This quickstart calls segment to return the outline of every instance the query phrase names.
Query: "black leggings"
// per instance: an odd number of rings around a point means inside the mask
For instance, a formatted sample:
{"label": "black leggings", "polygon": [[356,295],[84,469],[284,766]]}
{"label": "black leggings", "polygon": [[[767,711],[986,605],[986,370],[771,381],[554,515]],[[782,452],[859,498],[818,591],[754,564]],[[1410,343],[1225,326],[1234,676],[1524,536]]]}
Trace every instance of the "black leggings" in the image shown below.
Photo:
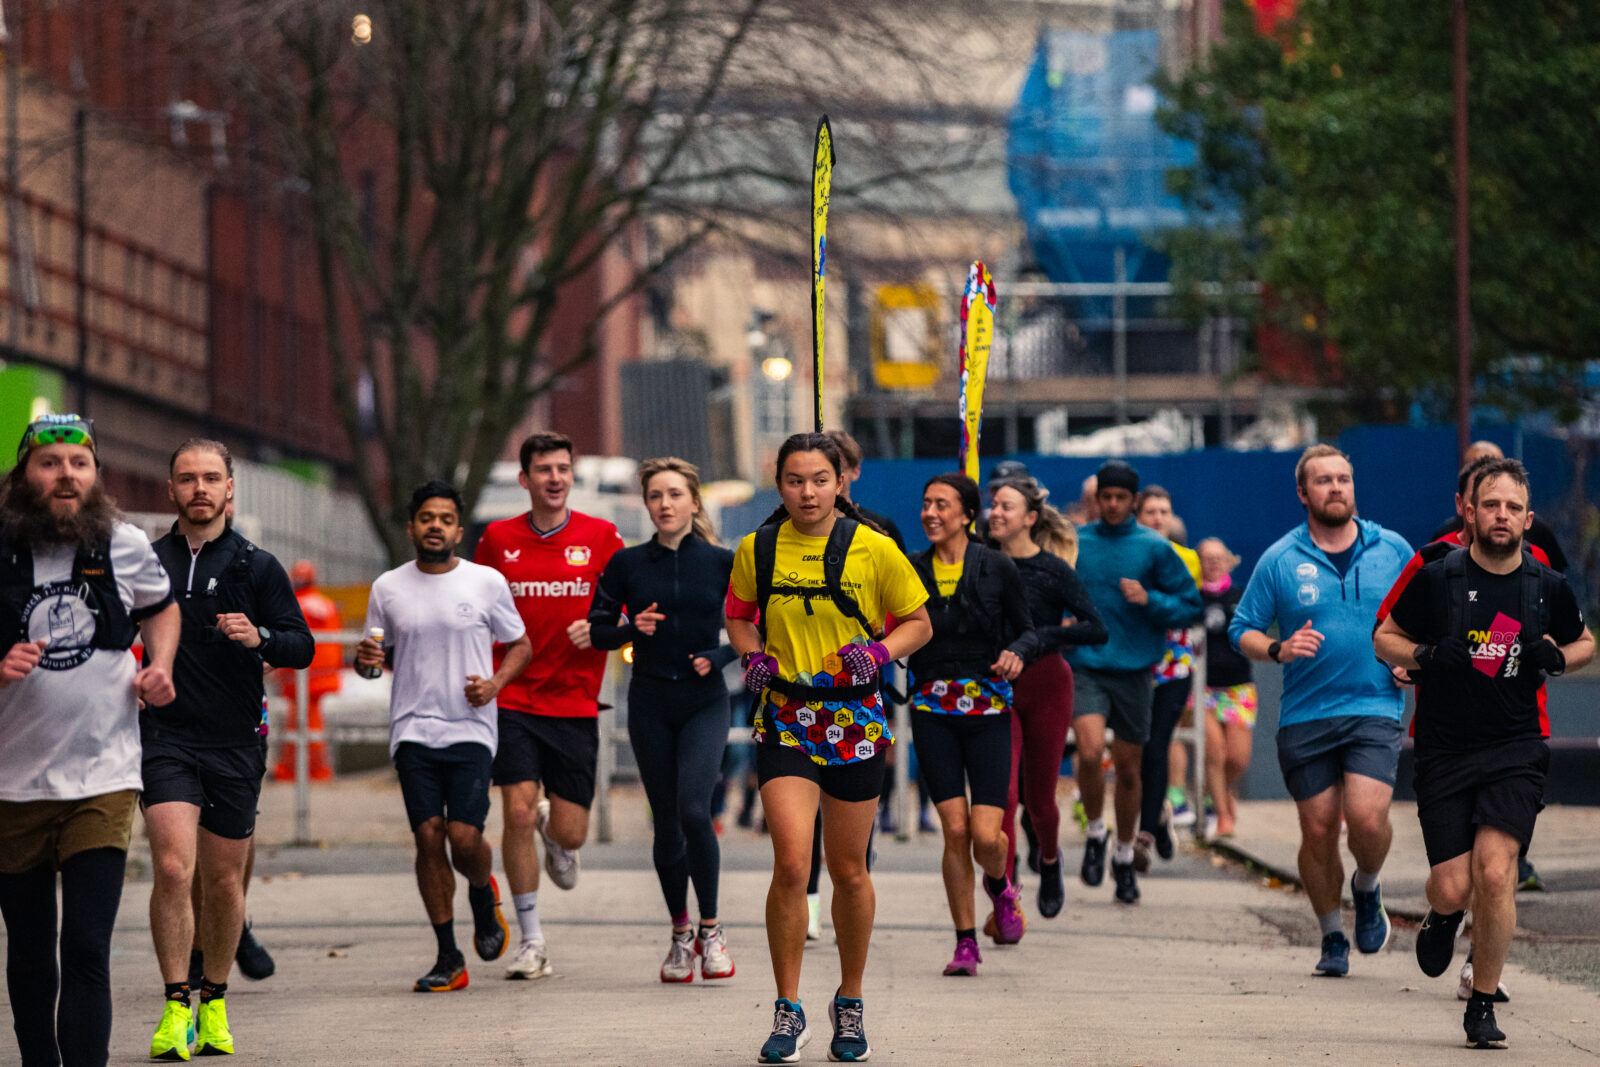
{"label": "black leggings", "polygon": [[1170,778],[1169,763],[1170,744],[1192,689],[1192,679],[1184,678],[1157,684],[1153,689],[1150,733],[1141,756],[1141,806],[1140,829],[1153,832],[1160,820]]}
{"label": "black leggings", "polygon": [[628,732],[652,813],[654,828],[653,859],[668,910],[674,918],[687,913],[688,884],[692,879],[701,917],[717,917],[720,850],[712,820],[711,799],[719,774],[729,729],[728,699],[720,673],[702,682],[669,682],[636,676],[629,690]]}
{"label": "black leggings", "polygon": [[56,875],[48,863],[22,874],[0,874],[0,905],[8,935],[6,976],[16,1034],[24,1067],[87,1067],[108,1063],[112,1016],[109,964],[110,943],[123,885],[126,851],[101,847],[78,853],[61,863],[62,911],[60,918],[59,973],[57,967]]}

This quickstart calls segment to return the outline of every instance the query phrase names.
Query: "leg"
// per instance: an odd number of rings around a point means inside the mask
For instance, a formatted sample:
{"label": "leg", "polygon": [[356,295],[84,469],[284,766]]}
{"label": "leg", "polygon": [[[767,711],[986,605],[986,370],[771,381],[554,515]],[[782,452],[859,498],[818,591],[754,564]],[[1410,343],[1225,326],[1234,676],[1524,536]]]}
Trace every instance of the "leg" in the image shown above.
{"label": "leg", "polygon": [[455,883],[446,849],[447,832],[444,817],[437,815],[427,819],[413,832],[416,847],[415,870],[418,886],[430,924],[437,925],[452,920]]}
{"label": "leg", "polygon": [[503,824],[502,857],[508,884],[513,894],[536,892],[540,886],[539,862],[534,837],[540,785],[537,781],[522,781],[501,786]]}
{"label": "leg", "polygon": [[560,847],[569,851],[578,851],[586,841],[590,814],[589,808],[551,793],[550,798],[550,815],[546,832]]}
{"label": "leg", "polygon": [[105,1064],[109,1057],[112,1017],[109,959],[112,933],[119,905],[125,871],[126,851],[115,848],[96,848],[75,854],[62,862],[61,994],[57,1027],[63,1064]]}
{"label": "leg", "polygon": [[935,808],[940,820],[943,835],[942,872],[950,911],[955,930],[975,928],[975,888],[968,806],[965,797],[956,797],[938,803]]}
{"label": "leg", "polygon": [[1224,768],[1226,787],[1224,791],[1230,822],[1237,822],[1238,784],[1248,769],[1251,759],[1253,739],[1253,727],[1242,722],[1225,724],[1223,728],[1226,756]]}
{"label": "leg", "polygon": [[0,874],[0,907],[7,933],[6,975],[14,1028],[22,1061],[26,1064],[59,1064],[55,1015],[60,976],[57,967],[57,945],[56,874],[49,862],[25,872]]}
{"label": "leg", "polygon": [[677,734],[663,719],[664,708],[650,706],[639,698],[639,688],[630,688],[628,732],[650,808],[653,826],[652,858],[668,912],[675,925],[687,925],[687,898],[689,877],[685,842],[678,814],[678,760],[680,752]]}
{"label": "leg", "polygon": [[1116,816],[1116,832],[1119,845],[1131,845],[1137,831],[1140,807],[1142,799],[1140,769],[1145,746],[1117,738],[1112,742],[1112,754],[1116,777],[1114,788],[1114,800]]}
{"label": "leg", "polygon": [[[1141,795],[1139,827],[1152,832],[1159,821],[1167,790],[1170,761],[1169,747],[1192,686],[1188,678],[1156,684],[1151,699],[1151,723],[1149,736],[1142,751],[1140,767]],[[1119,812],[1119,832],[1122,820]]]}
{"label": "leg", "polygon": [[[774,854],[773,874],[766,902],[766,926],[778,997],[799,1002],[798,985],[806,938],[807,914],[805,890],[813,842],[813,826],[819,806],[820,788],[816,782],[800,776],[773,777],[759,787]],[[864,837],[859,861],[864,866]]]}
{"label": "leg", "polygon": [[[1011,743],[1006,800],[1002,813],[1002,826],[1007,835],[1008,843],[1006,866],[1008,877],[1015,878],[1017,829],[1017,813],[1023,785],[1021,780],[1022,768],[1021,764],[1025,741],[1020,699],[1013,708],[1009,730]],[[1027,814],[1031,823],[1034,816],[1030,807]]]}
{"label": "leg", "polygon": [[[988,877],[998,879],[1006,877],[1005,863],[1008,843],[1001,822],[1002,809],[986,804],[974,804],[970,810],[970,839],[973,858]],[[967,883],[970,891],[971,879],[970,872]]]}
{"label": "leg", "polygon": [[725,701],[720,695],[702,708],[685,725],[680,734],[676,814],[686,846],[687,871],[694,886],[700,918],[703,923],[714,923],[718,916],[718,892],[720,872],[720,848],[711,813],[712,801],[726,744],[727,733],[723,708]]}
{"label": "leg", "polygon": [[201,882],[204,905],[199,926],[205,962],[204,975],[207,980],[219,984],[228,981],[244,922],[244,897],[243,878],[250,840],[227,838],[201,827],[199,832],[197,865]]}
{"label": "leg", "polygon": [[163,982],[172,983],[186,981],[190,954],[196,935],[195,917],[192,908],[192,895],[196,874],[200,807],[183,801],[171,801],[149,805],[143,813],[151,846],[154,881],[150,902],[150,920],[157,961]]}
{"label": "leg", "polygon": [[1212,796],[1217,811],[1217,831],[1219,835],[1231,834],[1235,827],[1235,814],[1230,800],[1228,783],[1226,777],[1227,757],[1225,728],[1209,710],[1204,719],[1206,735],[1205,770],[1206,791]]}
{"label": "leg", "polygon": [[1315,914],[1320,916],[1340,910],[1343,882],[1343,868],[1339,850],[1341,812],[1343,807],[1342,786],[1334,785],[1305,800],[1296,801],[1301,833],[1301,844],[1298,855],[1298,870]]}
{"label": "leg", "polygon": [[1466,909],[1473,901],[1473,852],[1467,852],[1431,866],[1425,885],[1425,893],[1431,909],[1442,914],[1452,914]]}
{"label": "leg", "polygon": [[1517,862],[1520,846],[1516,838],[1496,827],[1480,824],[1470,858],[1474,923],[1473,933],[1474,991],[1491,997],[1496,992],[1515,927],[1515,901]]}
{"label": "leg", "polygon": [[445,823],[445,832],[450,848],[451,864],[466,880],[469,886],[480,888],[487,886],[492,874],[492,849],[481,828],[470,823],[451,820]]}
{"label": "leg", "polygon": [[[1041,863],[1055,863],[1059,856],[1060,813],[1056,793],[1067,734],[1073,723],[1073,690],[1071,669],[1057,657],[1041,680],[1047,685],[1032,703],[1031,714],[1022,719],[1022,798],[1039,841]],[[1008,820],[1002,826],[1010,835],[1012,826]],[[1103,746],[1103,719],[1100,737]],[[1095,763],[1097,770],[1100,765],[1097,757]]]}
{"label": "leg", "polygon": [[824,795],[821,802],[824,824],[824,843],[830,878],[833,885],[832,915],[839,948],[841,979],[838,996],[860,999],[875,913],[875,891],[866,864],[867,844],[876,813],[876,797],[859,801],[845,801]]}
{"label": "leg", "polygon": [[1104,814],[1105,786],[1102,764],[1105,748],[1105,719],[1103,715],[1087,715],[1079,714],[1072,720],[1078,747],[1076,766],[1078,784],[1086,816],[1091,823],[1102,819]]}
{"label": "leg", "polygon": [[1348,828],[1348,842],[1358,870],[1374,876],[1379,872],[1392,844],[1393,830],[1389,814],[1393,791],[1392,785],[1360,774],[1345,774],[1343,785],[1343,816]]}

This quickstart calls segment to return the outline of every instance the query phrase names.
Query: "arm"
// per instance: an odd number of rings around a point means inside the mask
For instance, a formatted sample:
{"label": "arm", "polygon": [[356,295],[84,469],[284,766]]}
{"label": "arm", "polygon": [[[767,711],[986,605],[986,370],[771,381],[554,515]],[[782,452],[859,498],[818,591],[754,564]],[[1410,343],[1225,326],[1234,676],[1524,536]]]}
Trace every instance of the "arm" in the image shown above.
{"label": "arm", "polygon": [[1577,639],[1572,642],[1559,646],[1565,661],[1564,674],[1582,669],[1593,659],[1595,652],[1595,641],[1592,633],[1586,627]]}
{"label": "arm", "polygon": [[1202,612],[1199,590],[1185,563],[1175,550],[1155,554],[1154,587],[1146,590],[1147,602],[1144,606],[1145,613],[1152,622],[1169,629],[1187,626],[1199,618]]}
{"label": "arm", "polygon": [[1002,603],[1006,616],[1007,632],[1017,635],[1002,655],[1008,653],[1017,661],[1015,673],[1001,676],[1011,678],[1039,658],[1046,652],[1045,638],[1032,626],[1032,619],[1018,569],[1006,559],[1001,567],[1002,589]]}
{"label": "arm", "polygon": [[180,609],[173,601],[160,611],[141,619],[138,624],[148,664],[136,673],[133,680],[134,691],[147,706],[155,707],[170,704],[175,698],[172,670],[181,630]]}
{"label": "arm", "polygon": [[736,655],[741,656],[761,651],[763,647],[758,628],[754,622],[740,618],[728,617],[726,623],[730,646]]}
{"label": "arm", "polygon": [[532,660],[531,641],[525,633],[520,637],[505,646],[505,652],[500,669],[488,680],[475,675],[468,675],[465,691],[468,701],[475,707],[480,707],[494,699],[504,686],[519,676]]}
{"label": "arm", "polygon": [[1037,631],[1044,637],[1049,651],[1058,652],[1062,647],[1104,645],[1109,641],[1109,635],[1083,583],[1069,564],[1059,575],[1061,598],[1073,619],[1071,624],[1041,626]]}
{"label": "arm", "polygon": [[624,574],[625,559],[614,556],[606,566],[601,576],[587,616],[589,641],[596,649],[615,650],[636,639],[638,632],[632,622],[618,625],[625,606],[625,590],[626,582]]}
{"label": "arm", "polygon": [[1378,658],[1391,665],[1410,671],[1420,667],[1414,653],[1419,644],[1417,639],[1400,628],[1391,614],[1380,622],[1373,636],[1374,651]]}
{"label": "arm", "polygon": [[280,564],[269,558],[263,558],[259,575],[258,607],[261,617],[255,621],[269,630],[272,638],[258,649],[266,662],[277,668],[303,669],[310,666],[315,653],[315,643],[288,578]]}
{"label": "arm", "polygon": [[[891,659],[902,659],[923,646],[932,636],[932,625],[925,606],[921,604],[907,616],[898,618],[898,623],[895,629],[884,637],[882,643],[889,653]],[[730,619],[730,638],[732,633]]]}

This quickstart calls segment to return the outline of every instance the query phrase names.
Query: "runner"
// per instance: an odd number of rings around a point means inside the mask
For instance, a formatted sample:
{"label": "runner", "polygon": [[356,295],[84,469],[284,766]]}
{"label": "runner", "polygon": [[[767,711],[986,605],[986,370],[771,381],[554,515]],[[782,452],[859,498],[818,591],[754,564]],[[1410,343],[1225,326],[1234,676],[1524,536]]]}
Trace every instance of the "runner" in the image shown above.
{"label": "runner", "polygon": [[1140,899],[1134,864],[1134,843],[1142,798],[1140,771],[1143,751],[1150,734],[1153,668],[1163,658],[1167,630],[1190,625],[1201,613],[1197,583],[1165,537],[1138,524],[1132,512],[1140,481],[1136,469],[1115,459],[1104,464],[1096,474],[1099,520],[1080,530],[1078,572],[1104,620],[1110,639],[1102,646],[1073,651],[1076,698],[1074,729],[1078,744],[1078,781],[1088,819],[1088,837],[1079,876],[1086,886],[1099,886],[1103,880],[1108,832],[1104,819],[1105,788],[1101,762],[1108,728],[1114,735],[1111,748],[1115,771],[1114,795],[1117,842],[1112,864],[1116,901],[1134,905]]}
{"label": "runner", "polygon": [[1492,460],[1472,488],[1464,519],[1472,544],[1428,564],[1406,585],[1373,638],[1382,659],[1413,673],[1418,685],[1415,762],[1416,806],[1431,870],[1425,888],[1431,906],[1415,942],[1419,967],[1432,978],[1449,968],[1456,934],[1469,902],[1473,907],[1475,972],[1463,1022],[1469,1047],[1505,1047],[1494,1013],[1498,982],[1515,928],[1516,855],[1531,839],[1543,796],[1550,757],[1535,692],[1546,677],[1581,668],[1594,656],[1594,644],[1569,585],[1559,574],[1521,550],[1531,517],[1526,471],[1518,461]]}
{"label": "runner", "polygon": [[[775,478],[784,503],[769,524],[743,540],[737,549],[726,609],[730,642],[741,655],[748,689],[762,695],[755,732],[763,805],[774,851],[774,873],[767,900],[767,931],[777,989],[773,1030],[758,1057],[763,1062],[794,1062],[810,1036],[798,992],[806,929],[805,887],[815,818],[820,801],[829,869],[834,888],[832,915],[840,953],[841,982],[828,1011],[835,1027],[829,1054],[835,1060],[864,1061],[871,1052],[864,1030],[862,982],[871,935],[876,898],[865,860],[891,738],[878,689],[881,666],[918,649],[931,636],[924,591],[915,571],[889,538],[857,522],[855,505],[837,495],[842,462],[836,445],[823,434],[796,434],[779,449]],[[900,623],[881,640],[877,636],[890,614]]]}
{"label": "runner", "polygon": [[[635,655],[628,697],[628,731],[654,822],[653,860],[673,925],[668,954],[659,971],[662,982],[692,982],[698,955],[703,979],[731,978],[735,970],[718,917],[720,853],[710,807],[728,737],[728,692],[720,671],[735,658],[730,646],[720,645],[721,607],[733,564],[733,552],[719,546],[702,505],[698,469],[681,458],[644,460],[639,469],[641,488],[656,533],[648,543],[619,551],[606,566],[585,626],[575,631],[574,644],[613,651],[632,641]],[[698,932],[690,925],[687,894],[692,879],[700,914]]]}
{"label": "runner", "polygon": [[1258,702],[1250,662],[1228,643],[1228,630],[1244,588],[1232,581],[1231,572],[1241,562],[1218,537],[1203,539],[1197,547],[1202,572],[1201,595],[1204,607],[1206,672],[1204,727],[1206,731],[1205,764],[1206,784],[1217,811],[1217,836],[1232,836],[1237,822],[1237,787],[1250,762]]}
{"label": "runner", "polygon": [[[368,634],[357,647],[357,664],[381,668],[387,648],[393,651],[394,674],[390,700],[390,746],[416,848],[416,881],[438,945],[436,963],[413,985],[414,992],[429,993],[464,989],[469,981],[464,958],[455,941],[453,921],[454,869],[467,878],[476,953],[486,962],[503,955],[509,935],[492,869],[492,848],[482,832],[490,806],[489,779],[498,739],[497,694],[519,675],[531,657],[531,645],[502,574],[454,556],[463,533],[461,497],[451,484],[431,480],[412,491],[407,529],[416,560],[379,575],[371,588],[365,624]],[[496,642],[504,646],[498,668],[490,668]],[[382,630],[382,645],[371,636],[374,627]]]}
{"label": "runner", "polygon": [[[166,573],[141,530],[125,522],[103,490],[92,422],[74,415],[50,415],[28,424],[19,446],[16,464],[0,486],[0,644],[7,649],[0,663],[0,907],[7,933],[7,981],[13,1025],[23,1064],[107,1064],[112,1023],[109,957],[141,775],[138,705],[162,706],[173,701],[172,666],[182,627]],[[144,644],[149,665],[139,668],[128,653],[137,634]],[[62,889],[59,927],[56,876],[60,871]]]}
{"label": "runner", "polygon": [[[1328,977],[1348,974],[1349,947],[1340,910],[1343,867],[1340,851],[1341,822],[1348,827],[1348,845],[1358,864],[1350,883],[1355,906],[1357,949],[1370,955],[1383,949],[1391,927],[1382,903],[1379,875],[1393,838],[1389,812],[1399,755],[1403,693],[1389,670],[1367,653],[1379,603],[1413,553],[1402,536],[1356,516],[1353,469],[1347,456],[1330,445],[1306,448],[1295,467],[1297,490],[1308,520],[1279,539],[1261,556],[1228,628],[1233,646],[1253,661],[1285,663],[1277,744],[1280,766],[1300,819],[1299,872],[1321,930],[1321,956],[1314,972]],[[1276,621],[1280,639],[1264,632]]]}
{"label": "runner", "polygon": [[[1167,804],[1172,737],[1192,693],[1191,677],[1195,652],[1188,626],[1166,630],[1164,655],[1154,668],[1150,734],[1141,759],[1141,802],[1140,829],[1135,841],[1134,867],[1141,874],[1149,869],[1152,850],[1165,861],[1174,856],[1171,816]],[[1183,525],[1173,513],[1171,494],[1162,486],[1150,485],[1140,493],[1136,511],[1139,523],[1161,534],[1182,559],[1197,587],[1201,579],[1198,554],[1184,545]]]}
{"label": "runner", "polygon": [[1033,625],[1045,652],[1022,672],[1015,684],[1012,723],[1012,771],[1002,825],[1008,839],[1007,875],[1015,879],[1016,844],[1015,815],[1020,795],[1039,844],[1038,871],[1041,875],[1037,902],[1041,917],[1054,918],[1065,904],[1059,845],[1061,815],[1056,794],[1066,737],[1073,721],[1073,671],[1061,654],[1066,646],[1104,644],[1108,633],[1066,553],[1078,543],[1066,519],[1046,502],[1047,494],[1031,479],[1007,479],[993,485],[988,532],[1020,571]]}
{"label": "runner", "polygon": [[[226,1013],[226,989],[245,923],[245,893],[260,792],[266,768],[266,743],[260,732],[265,667],[299,669],[312,663],[313,642],[285,571],[275,558],[238,534],[227,517],[234,491],[231,454],[220,441],[192,437],[177,448],[169,462],[168,494],[178,512],[173,529],[152,546],[174,587],[183,627],[172,676],[178,697],[167,706],[144,709],[140,716],[144,791],[141,802],[152,855],[151,931],[165,991],[164,1011],[150,1043],[152,1058],[188,1060],[190,1018],[195,1028],[194,1055],[231,1054],[235,1048]],[[197,991],[190,986],[190,962],[197,933],[202,955],[202,981]],[[190,1017],[190,993],[200,993],[198,1013]],[[196,914],[195,896],[204,902]]]}
{"label": "runner", "polygon": [[944,834],[943,877],[956,935],[955,955],[943,972],[946,976],[976,976],[981,957],[976,942],[973,859],[982,867],[984,887],[994,907],[985,929],[1000,944],[1021,940],[1027,924],[1007,865],[1010,846],[1003,824],[1012,764],[1012,682],[1042,653],[1017,568],[1007,557],[968,538],[967,530],[982,508],[977,484],[961,473],[932,477],[923,490],[922,525],[931,547],[911,559],[927,593],[933,637],[909,658],[913,689],[909,695],[915,745]]}
{"label": "runner", "polygon": [[546,871],[558,887],[570,890],[579,876],[579,850],[586,838],[598,756],[598,696],[607,657],[603,650],[579,647],[572,636],[584,631],[595,585],[609,560],[623,545],[612,523],[570,510],[566,502],[574,481],[572,441],[558,433],[534,433],[519,446],[520,483],[530,494],[529,512],[489,524],[475,550],[474,561],[500,571],[507,579],[533,648],[532,663],[499,694],[499,744],[492,780],[502,788],[503,818],[502,856],[519,923],[521,943],[505,974],[510,979],[538,979],[552,973],[537,909],[540,874],[534,832],[543,839]]}

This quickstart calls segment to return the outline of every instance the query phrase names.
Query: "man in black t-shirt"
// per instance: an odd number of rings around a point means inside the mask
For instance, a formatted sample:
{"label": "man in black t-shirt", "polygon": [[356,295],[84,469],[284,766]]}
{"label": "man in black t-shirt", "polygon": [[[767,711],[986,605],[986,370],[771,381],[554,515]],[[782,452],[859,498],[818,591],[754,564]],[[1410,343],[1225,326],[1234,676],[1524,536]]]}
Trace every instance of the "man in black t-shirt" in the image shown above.
{"label": "man in black t-shirt", "polygon": [[1418,685],[1414,785],[1430,872],[1426,886],[1430,909],[1416,940],[1417,961],[1426,974],[1436,977],[1449,967],[1456,932],[1469,903],[1475,914],[1473,990],[1463,1018],[1469,1045],[1497,1048],[1505,1039],[1494,1020],[1493,1002],[1515,923],[1516,862],[1519,849],[1530,841],[1542,801],[1550,752],[1541,732],[1537,692],[1544,678],[1583,667],[1594,655],[1594,644],[1571,589],[1560,575],[1523,552],[1523,538],[1530,523],[1527,476],[1520,462],[1501,459],[1484,466],[1463,515],[1472,533],[1470,546],[1426,565],[1405,588],[1374,635],[1375,651],[1385,661],[1411,672]]}

